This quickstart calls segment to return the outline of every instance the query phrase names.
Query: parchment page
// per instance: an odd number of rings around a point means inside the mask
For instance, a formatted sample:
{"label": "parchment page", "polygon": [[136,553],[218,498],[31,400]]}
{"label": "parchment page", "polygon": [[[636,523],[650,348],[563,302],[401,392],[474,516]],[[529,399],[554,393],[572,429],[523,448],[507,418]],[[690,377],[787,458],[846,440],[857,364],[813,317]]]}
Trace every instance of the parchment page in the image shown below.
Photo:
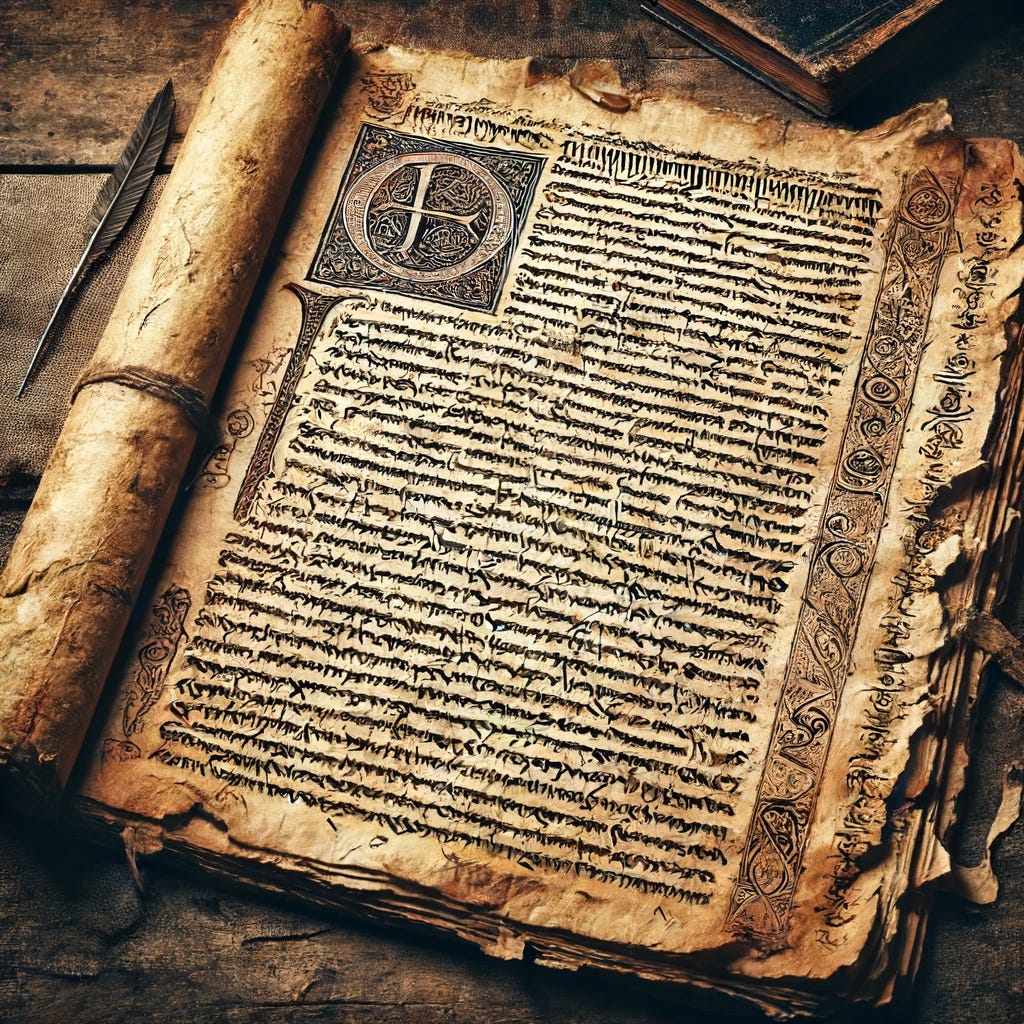
{"label": "parchment page", "polygon": [[[980,463],[999,385],[1003,301],[1021,269],[1005,263],[972,308],[980,319],[963,346],[958,287],[978,249],[961,231],[996,174],[964,193],[965,147],[950,138],[924,141],[947,123],[939,105],[859,136],[650,100],[624,116],[603,111],[561,81],[533,81],[526,66],[378,51],[359,59],[224,404],[226,439],[194,484],[190,509],[119,676],[121,691],[82,791],[97,813],[124,823],[138,849],[169,845],[242,874],[452,929],[500,955],[518,956],[529,941],[549,963],[598,962],[658,977],[720,979],[725,973],[820,979],[863,960],[910,872],[885,850],[869,878],[857,858],[882,844],[886,805],[930,707],[929,657],[950,639],[931,563],[910,628],[888,626],[935,492]],[[972,399],[959,448],[923,456],[951,358],[970,359]],[[850,776],[886,696],[894,702],[869,771]],[[947,565],[959,548],[963,518],[942,536]],[[838,837],[851,816],[862,827],[855,849]],[[878,675],[890,646],[899,673]]]}

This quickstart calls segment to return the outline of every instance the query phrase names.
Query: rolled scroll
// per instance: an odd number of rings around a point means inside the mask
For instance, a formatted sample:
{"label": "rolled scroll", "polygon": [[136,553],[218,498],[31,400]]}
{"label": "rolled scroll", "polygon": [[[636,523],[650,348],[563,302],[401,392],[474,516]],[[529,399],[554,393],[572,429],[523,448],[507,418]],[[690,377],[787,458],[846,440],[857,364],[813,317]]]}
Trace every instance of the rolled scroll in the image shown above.
{"label": "rolled scroll", "polygon": [[62,787],[70,773],[194,445],[207,400],[213,392],[349,35],[328,10],[297,0],[251,0],[231,28],[138,255],[92,361],[79,384],[69,415],[0,582],[0,762],[39,788]]}

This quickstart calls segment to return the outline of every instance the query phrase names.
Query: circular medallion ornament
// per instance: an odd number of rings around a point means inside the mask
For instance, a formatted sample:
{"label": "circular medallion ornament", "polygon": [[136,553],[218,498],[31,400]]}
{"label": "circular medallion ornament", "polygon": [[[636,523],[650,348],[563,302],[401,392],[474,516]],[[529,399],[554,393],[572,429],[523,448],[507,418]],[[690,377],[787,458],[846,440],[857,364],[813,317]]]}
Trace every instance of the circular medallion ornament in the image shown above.
{"label": "circular medallion ornament", "polygon": [[502,249],[513,232],[513,204],[504,186],[489,170],[474,160],[458,153],[410,153],[384,160],[359,177],[348,190],[341,205],[344,223],[354,247],[372,265],[403,280],[426,283],[456,280],[482,266]]}
{"label": "circular medallion ornament", "polygon": [[862,392],[874,403],[885,406],[893,405],[899,400],[901,393],[899,386],[893,379],[882,375],[875,375],[866,379],[862,385]]}
{"label": "circular medallion ornament", "polygon": [[908,219],[919,226],[925,228],[933,228],[948,219],[950,212],[950,204],[948,199],[939,187],[932,185],[925,185],[912,193],[905,202],[905,212]]}
{"label": "circular medallion ornament", "polygon": [[856,521],[850,516],[841,512],[834,512],[828,516],[825,524],[828,531],[835,536],[845,537],[853,534],[856,526]]}
{"label": "circular medallion ornament", "polygon": [[845,542],[837,542],[826,547],[822,553],[822,558],[835,575],[844,579],[852,578],[860,572],[864,565],[864,558],[860,551],[852,544]]}
{"label": "circular medallion ornament", "polygon": [[843,469],[848,481],[860,486],[872,485],[876,483],[883,469],[881,461],[875,453],[865,448],[861,448],[851,453],[844,462]]}

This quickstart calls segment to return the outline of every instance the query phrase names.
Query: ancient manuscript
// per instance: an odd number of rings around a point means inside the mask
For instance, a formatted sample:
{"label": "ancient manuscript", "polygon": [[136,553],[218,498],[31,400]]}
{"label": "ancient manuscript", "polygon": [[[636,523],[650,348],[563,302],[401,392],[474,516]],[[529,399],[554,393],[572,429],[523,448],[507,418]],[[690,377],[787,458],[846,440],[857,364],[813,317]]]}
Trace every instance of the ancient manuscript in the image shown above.
{"label": "ancient manuscript", "polygon": [[377,50],[350,58],[348,85],[302,188],[221,401],[220,438],[187,480],[187,501],[114,667],[113,695],[76,790],[89,815],[122,830],[134,851],[183,851],[215,869],[326,901],[445,928],[494,953],[716,986],[778,1009],[808,1008],[844,990],[879,999],[916,963],[924,917],[901,897],[951,869],[945,847],[964,770],[969,711],[984,660],[958,639],[968,616],[996,605],[1016,522],[1018,352],[1013,318],[1021,279],[1019,156],[1008,143],[954,140],[937,105],[863,134],[744,118],[650,97],[626,113],[606,111],[566,81],[531,75],[528,65]]}

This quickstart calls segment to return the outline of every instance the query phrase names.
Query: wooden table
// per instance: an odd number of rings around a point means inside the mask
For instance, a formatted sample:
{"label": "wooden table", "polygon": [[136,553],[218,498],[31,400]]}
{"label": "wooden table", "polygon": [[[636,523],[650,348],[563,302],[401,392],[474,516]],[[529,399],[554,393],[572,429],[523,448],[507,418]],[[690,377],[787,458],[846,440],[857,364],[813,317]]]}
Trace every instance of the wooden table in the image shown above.
{"label": "wooden table", "polygon": [[[516,1024],[665,1024],[670,1021],[724,1021],[711,1010],[696,1011],[664,988],[599,976],[574,976],[519,963],[499,963],[445,939],[409,935],[290,905],[286,900],[234,892],[160,864],[144,866],[145,894],[137,893],[122,857],[72,840],[61,826],[32,825],[7,813],[0,827],[0,1019],[38,1022],[303,1021]],[[173,76],[179,101],[174,134],[180,140],[235,6],[234,1],[6,0],[0,16],[0,163],[2,171],[91,169],[112,162],[145,103],[168,76]],[[626,82],[649,89],[670,85],[696,100],[752,113],[802,117],[788,103],[641,15],[625,0],[529,0],[519,2],[448,0],[428,7],[411,0],[359,0],[343,9],[358,39],[387,38],[406,45],[463,50],[498,57],[541,56],[568,67],[577,57],[618,60]],[[996,858],[1004,889],[997,905],[982,911],[964,908],[953,896],[938,896],[916,998],[893,1018],[918,1024],[1020,1024],[1024,1019],[1024,826],[1018,825],[1001,841]],[[957,31],[891,75],[847,111],[845,123],[861,128],[924,100],[948,95],[957,128],[964,135],[1001,135],[1024,143],[1024,11],[1016,0],[1000,4],[981,0]],[[1019,758],[1024,750],[1024,697],[997,679],[980,725],[993,763]],[[0,491],[0,551],[31,491],[30,480]],[[967,858],[978,856],[979,840],[968,834],[962,847]]]}

